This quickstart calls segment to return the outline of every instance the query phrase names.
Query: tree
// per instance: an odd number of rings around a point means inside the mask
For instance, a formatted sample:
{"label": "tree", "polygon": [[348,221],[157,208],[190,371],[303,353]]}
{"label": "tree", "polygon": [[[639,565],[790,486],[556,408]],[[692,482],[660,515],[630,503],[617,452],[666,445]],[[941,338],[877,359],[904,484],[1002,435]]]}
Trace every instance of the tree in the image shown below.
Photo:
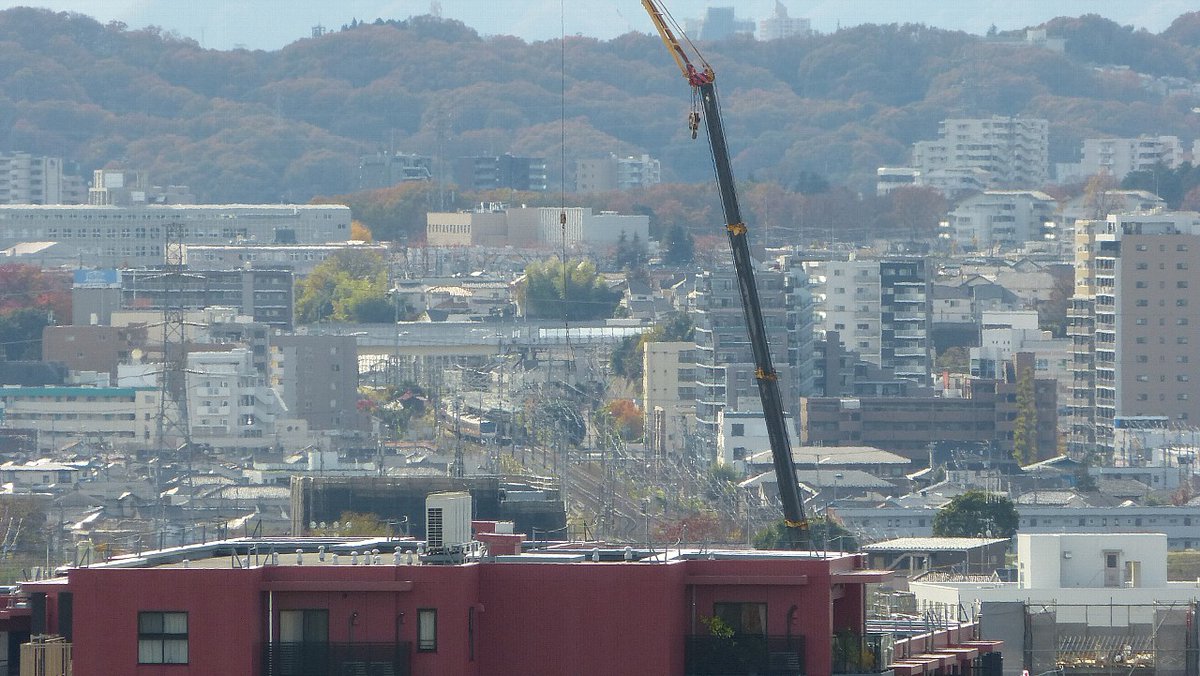
{"label": "tree", "polygon": [[628,336],[614,349],[610,358],[610,364],[614,373],[631,380],[641,380],[643,368],[642,362],[643,346],[652,342],[676,342],[693,340],[695,328],[690,316],[684,312],[673,312],[661,322],[640,336]]}
{"label": "tree", "polygon": [[691,234],[680,225],[674,225],[667,230],[664,246],[665,246],[664,261],[669,264],[676,265],[687,265],[695,261],[695,241]]}
{"label": "tree", "polygon": [[905,187],[895,189],[888,195],[891,205],[889,214],[895,225],[896,229],[912,242],[932,239],[936,234],[938,222],[947,214],[947,200],[937,189],[926,187]]}
{"label": "tree", "polygon": [[641,408],[631,399],[619,399],[608,402],[604,408],[604,413],[610,416],[615,430],[624,441],[631,442],[640,440],[643,435],[645,416]]}
{"label": "tree", "polygon": [[569,259],[565,266],[559,258],[555,257],[544,261],[531,263],[526,267],[524,283],[518,291],[518,296],[527,317],[535,319],[560,319],[574,321],[591,320],[611,317],[620,299],[619,293],[609,288],[592,262],[584,259]]}
{"label": "tree", "polygon": [[946,537],[977,537],[989,533],[996,538],[1010,538],[1018,531],[1019,515],[1012,501],[1003,496],[979,490],[970,490],[955,497],[938,511],[933,521],[933,532],[935,536]]}
{"label": "tree", "polygon": [[[839,519],[829,519],[824,516],[817,516],[808,520],[808,534],[812,549],[822,548],[832,551],[842,551],[853,552],[858,550],[859,546],[856,536],[837,521]],[[766,529],[755,534],[753,541],[755,549],[768,550],[781,550],[790,549],[790,537],[783,520],[774,523]]]}
{"label": "tree", "polygon": [[936,366],[939,371],[947,371],[953,373],[967,373],[969,370],[969,352],[968,348],[960,346],[952,346],[943,351],[938,354],[937,359]]}
{"label": "tree", "polygon": [[392,322],[396,311],[388,295],[388,280],[386,263],[378,253],[368,251],[344,250],[336,253],[317,265],[309,275],[296,284],[296,320],[301,323],[313,323],[323,321],[371,322]]}

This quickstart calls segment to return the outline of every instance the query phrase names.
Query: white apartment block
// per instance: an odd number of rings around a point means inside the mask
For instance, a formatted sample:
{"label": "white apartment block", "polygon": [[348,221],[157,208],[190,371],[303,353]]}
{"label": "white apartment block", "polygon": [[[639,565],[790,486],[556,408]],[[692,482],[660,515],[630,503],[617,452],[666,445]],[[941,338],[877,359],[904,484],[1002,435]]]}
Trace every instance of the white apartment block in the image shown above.
{"label": "white apartment block", "polygon": [[1010,250],[1024,247],[1027,242],[1057,237],[1055,219],[1058,205],[1054,198],[1044,192],[1028,190],[997,190],[984,192],[963,200],[948,215],[944,225],[946,239],[950,239],[958,251],[987,251]]}
{"label": "white apartment block", "polygon": [[932,287],[928,261],[916,258],[870,260],[857,258],[848,260],[807,261],[804,268],[814,283],[815,326],[819,332],[837,331],[847,350],[858,352],[863,359],[883,368],[892,368],[896,377],[927,385],[931,366],[930,324],[932,317]]}
{"label": "white apartment block", "polygon": [[913,164],[925,177],[936,171],[950,169],[978,169],[990,174],[989,188],[1035,188],[1047,183],[1049,163],[1048,121],[1044,119],[993,116],[989,118],[969,118],[947,119],[939,125],[939,140],[916,142],[913,149]]}
{"label": "white apartment block", "polygon": [[64,176],[61,158],[36,156],[22,152],[0,152],[0,204],[20,204],[35,205],[62,204],[64,200]]}
{"label": "white apartment block", "polygon": [[1155,165],[1160,163],[1175,169],[1183,160],[1183,147],[1178,136],[1141,136],[1136,138],[1091,138],[1083,140],[1082,155],[1079,171],[1085,177],[1101,174],[1106,174],[1119,181],[1132,172],[1152,169]]}
{"label": "white apartment block", "polygon": [[796,36],[806,36],[812,33],[810,18],[790,17],[786,7],[781,1],[776,0],[774,12],[772,16],[759,22],[759,30],[758,39],[764,41],[784,39]]}
{"label": "white apartment block", "polygon": [[108,443],[117,449],[149,443],[157,426],[158,404],[158,389],[150,387],[82,387],[70,386],[16,387],[0,386],[0,427],[36,430],[38,449],[45,451],[56,450],[71,442]]}
{"label": "white apartment block", "polygon": [[645,438],[649,451],[659,458],[682,453],[686,448],[686,437],[694,425],[696,410],[696,372],[697,350],[694,342],[648,342],[643,347],[642,403],[645,414]]}
{"label": "white apartment block", "polygon": [[41,206],[0,205],[0,249],[27,242],[56,242],[70,249],[72,257],[81,258],[94,267],[143,267],[163,264],[166,225],[182,225],[182,243],[187,244],[222,244],[238,240],[290,244],[304,244],[346,241],[350,239],[351,209],[343,205],[150,205],[138,207],[45,205]]}
{"label": "white apartment block", "polygon": [[266,385],[265,380],[255,367],[251,350],[243,347],[226,351],[194,352],[188,354],[187,392],[189,425],[193,440],[208,443],[219,448],[258,447],[275,445],[276,425],[286,414],[286,408],[277,392]]}
{"label": "white apartment block", "polygon": [[576,162],[576,191],[580,193],[594,193],[645,187],[661,183],[661,162],[645,154],[639,156],[619,157],[614,155],[604,158],[583,159]]}

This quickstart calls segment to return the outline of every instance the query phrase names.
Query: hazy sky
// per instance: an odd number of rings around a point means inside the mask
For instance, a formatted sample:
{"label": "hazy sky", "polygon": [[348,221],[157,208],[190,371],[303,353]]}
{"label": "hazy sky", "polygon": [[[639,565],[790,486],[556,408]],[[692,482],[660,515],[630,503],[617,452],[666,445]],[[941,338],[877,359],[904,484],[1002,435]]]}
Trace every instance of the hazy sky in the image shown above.
{"label": "hazy sky", "polygon": [[[309,34],[313,25],[321,24],[334,30],[353,19],[372,20],[378,17],[400,19],[429,12],[432,4],[440,4],[442,16],[460,20],[483,34],[513,34],[530,41],[557,38],[563,31],[606,39],[633,30],[648,32],[653,30],[638,0],[442,0],[438,3],[422,0],[47,0],[18,2],[0,1],[0,9],[26,4],[90,15],[103,22],[120,19],[132,28],[156,25],[195,39],[210,48],[227,49],[236,46],[274,50]],[[1158,33],[1180,14],[1197,9],[1194,0],[783,0],[791,16],[811,18],[815,29],[824,32],[859,23],[917,22],[982,34],[993,24],[1002,30],[1037,24],[1055,16],[1097,13],[1125,25],[1132,24]],[[739,17],[762,19],[774,12],[775,0],[667,0],[666,5],[678,20],[702,15],[706,6],[736,6]]]}

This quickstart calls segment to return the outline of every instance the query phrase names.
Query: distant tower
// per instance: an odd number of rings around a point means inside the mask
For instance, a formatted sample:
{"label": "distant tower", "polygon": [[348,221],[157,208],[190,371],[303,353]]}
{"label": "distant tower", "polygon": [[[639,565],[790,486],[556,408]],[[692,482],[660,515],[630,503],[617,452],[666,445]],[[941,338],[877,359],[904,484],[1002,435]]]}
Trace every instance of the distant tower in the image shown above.
{"label": "distant tower", "polygon": [[322,37],[326,32],[326,28],[320,24],[316,24],[311,29],[311,38],[317,38]]}
{"label": "distant tower", "polygon": [[442,8],[441,3],[437,0],[432,0],[430,4],[430,15],[438,18],[442,18]]}
{"label": "distant tower", "polygon": [[160,386],[156,444],[160,450],[166,450],[169,440],[179,443],[184,450],[190,450],[190,428],[188,418],[186,376],[186,327],[184,305],[186,278],[183,261],[183,226],[178,223],[170,223],[164,229],[164,263],[162,275],[163,298],[162,303],[162,365],[159,382]]}

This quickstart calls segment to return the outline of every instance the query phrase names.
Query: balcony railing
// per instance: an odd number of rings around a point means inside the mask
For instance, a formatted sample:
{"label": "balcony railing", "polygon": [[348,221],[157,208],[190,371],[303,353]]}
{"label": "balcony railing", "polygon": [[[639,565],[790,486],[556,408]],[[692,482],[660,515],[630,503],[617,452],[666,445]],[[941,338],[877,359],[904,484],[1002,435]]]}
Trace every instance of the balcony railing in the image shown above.
{"label": "balcony railing", "polygon": [[805,673],[805,661],[804,638],[800,636],[765,636],[737,635],[730,637],[720,637],[708,635],[692,635],[687,637],[685,656],[685,676],[750,676],[799,676]]}
{"label": "balcony railing", "polygon": [[832,674],[871,674],[883,672],[893,660],[894,650],[893,634],[877,633],[862,635],[847,632],[834,635],[832,642]]}
{"label": "balcony railing", "polygon": [[364,643],[276,642],[263,644],[261,676],[324,676],[335,674],[411,676],[410,662],[411,643]]}

